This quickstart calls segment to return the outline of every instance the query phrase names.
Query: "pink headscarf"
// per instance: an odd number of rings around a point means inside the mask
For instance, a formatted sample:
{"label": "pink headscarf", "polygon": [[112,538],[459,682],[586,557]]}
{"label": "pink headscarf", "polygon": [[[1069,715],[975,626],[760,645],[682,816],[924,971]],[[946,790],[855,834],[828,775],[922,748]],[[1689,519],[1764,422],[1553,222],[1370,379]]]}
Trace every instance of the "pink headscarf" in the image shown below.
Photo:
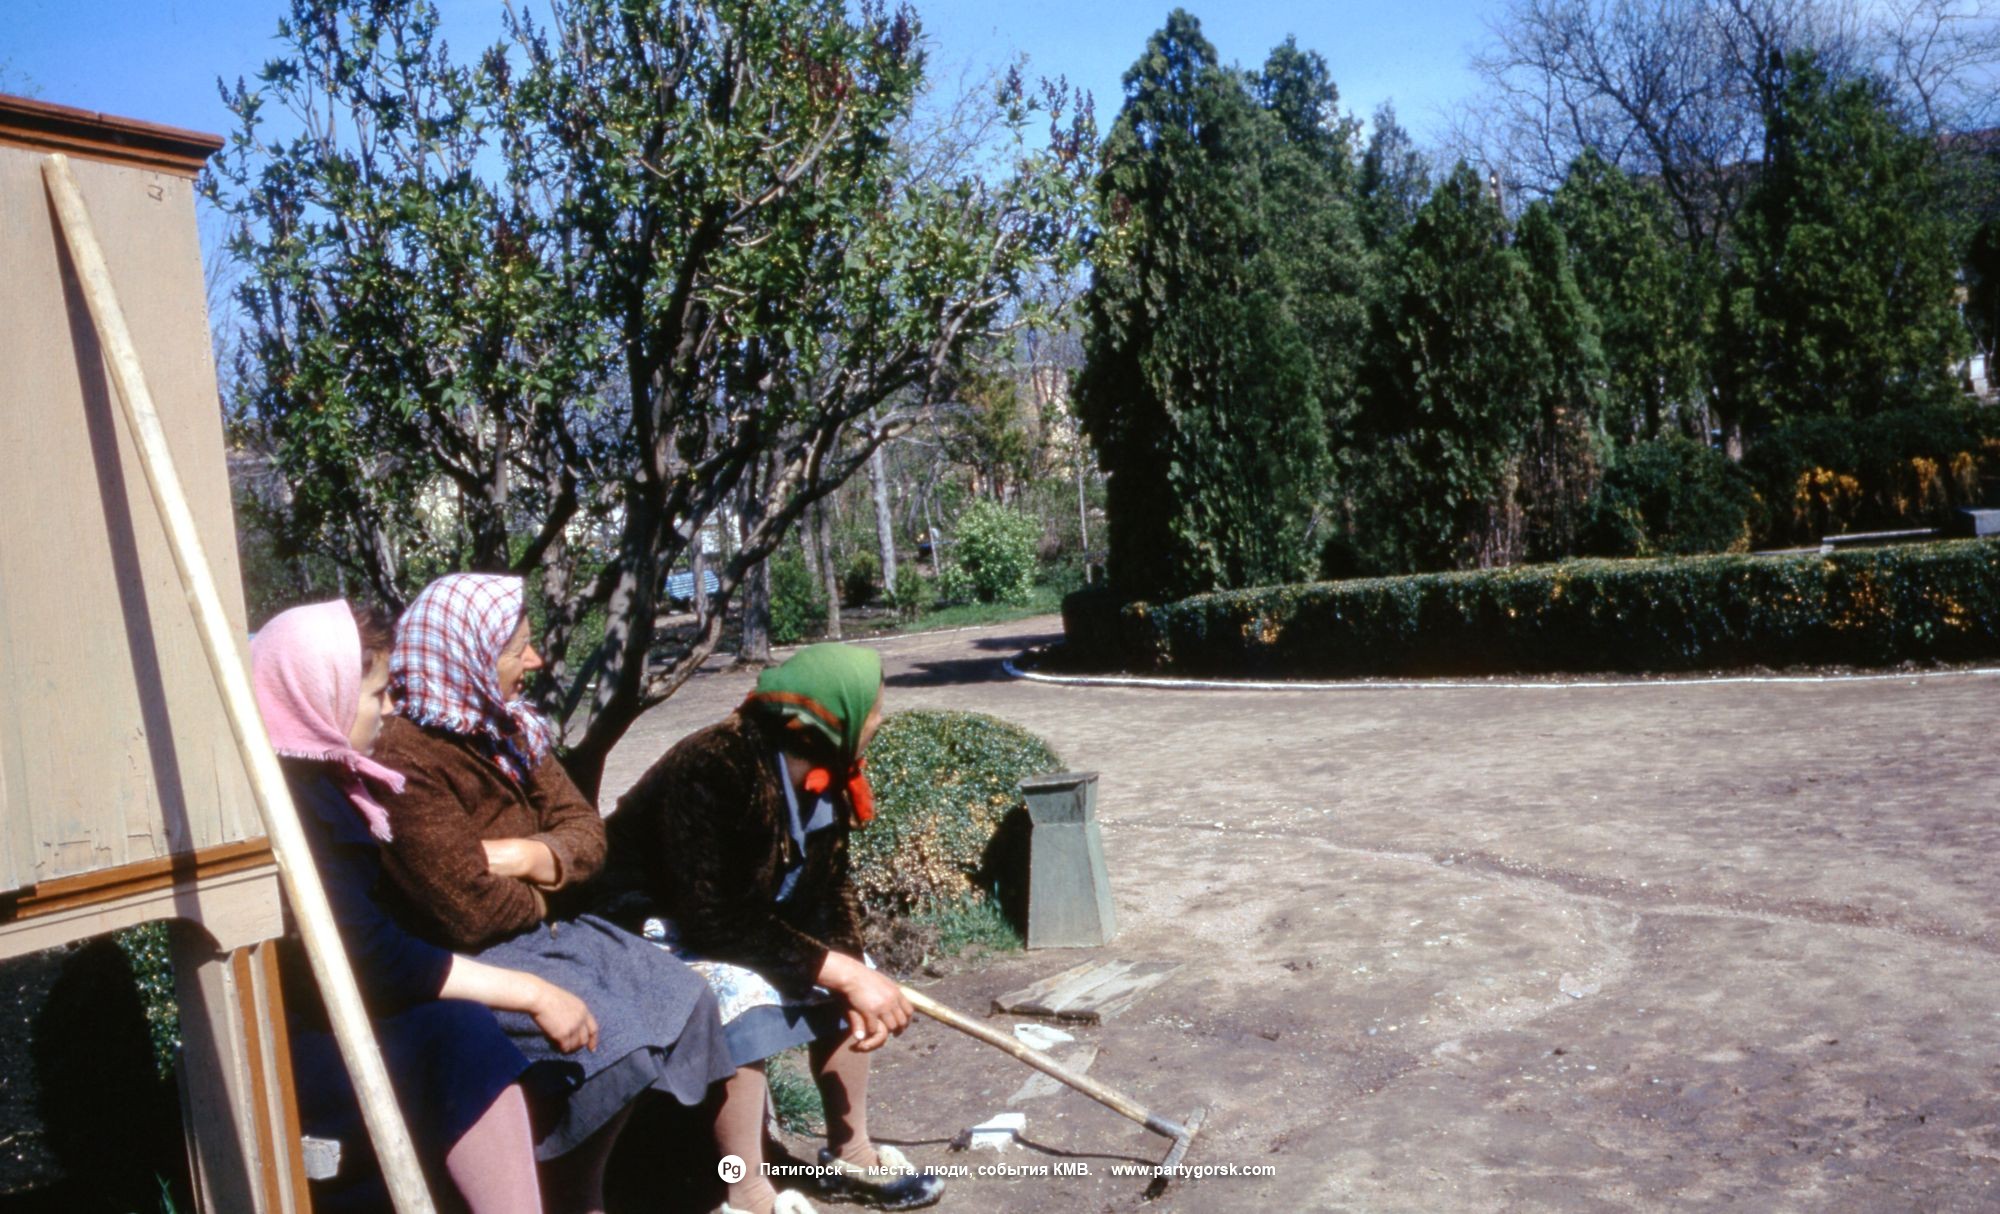
{"label": "pink headscarf", "polygon": [[371,835],[385,843],[392,839],[387,811],[370,795],[366,781],[372,780],[394,793],[403,792],[405,777],[352,748],[348,737],[359,706],[363,656],[359,633],[348,604],[340,600],[288,609],[258,631],[250,646],[253,685],[261,716],[273,746],[279,755],[334,764],[336,781],[367,822]]}
{"label": "pink headscarf", "polygon": [[390,667],[405,717],[413,722],[481,740],[503,770],[520,781],[550,753],[554,734],[548,722],[522,699],[504,700],[498,682],[498,658],[524,619],[525,582],[516,576],[460,573],[444,576],[427,585],[402,615]]}

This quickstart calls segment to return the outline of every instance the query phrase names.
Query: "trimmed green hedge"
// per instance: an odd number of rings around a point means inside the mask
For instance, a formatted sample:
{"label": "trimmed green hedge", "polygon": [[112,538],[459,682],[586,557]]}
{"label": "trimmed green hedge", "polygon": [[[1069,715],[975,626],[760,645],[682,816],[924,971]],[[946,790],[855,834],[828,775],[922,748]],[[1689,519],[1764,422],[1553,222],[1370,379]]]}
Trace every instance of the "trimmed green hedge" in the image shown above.
{"label": "trimmed green hedge", "polygon": [[979,713],[912,709],[887,717],[868,750],[868,772],[877,797],[877,819],[850,837],[852,877],[864,904],[872,914],[898,916],[955,910],[984,900],[995,877],[992,847],[1003,822],[1023,800],[1017,784],[1026,777],[1063,770],[1061,761],[1039,737],[1005,721]]}
{"label": "trimmed green hedge", "polygon": [[1973,540],[1812,556],[1711,556],[1649,560],[1589,560],[1494,570],[1322,583],[1203,595],[1163,605],[1117,603],[1095,589],[1070,596],[1063,612],[1069,645],[1085,663],[1191,675],[1290,678],[1491,674],[1530,671],[1655,671],[1834,664],[1865,666],[1981,659],[2000,655],[2000,540]]}

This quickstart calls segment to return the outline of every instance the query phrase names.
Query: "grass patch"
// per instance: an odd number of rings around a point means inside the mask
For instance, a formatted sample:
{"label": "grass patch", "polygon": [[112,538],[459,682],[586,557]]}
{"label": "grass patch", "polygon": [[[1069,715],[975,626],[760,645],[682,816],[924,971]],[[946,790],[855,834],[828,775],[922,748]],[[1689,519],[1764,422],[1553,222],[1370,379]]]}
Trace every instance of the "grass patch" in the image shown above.
{"label": "grass patch", "polygon": [[957,627],[968,627],[1010,622],[1036,616],[1060,613],[1063,596],[1061,589],[1046,585],[1037,585],[1026,602],[1021,604],[993,603],[965,603],[941,607],[924,613],[915,622],[898,627],[895,632],[923,631]]}
{"label": "grass patch", "polygon": [[1001,952],[1022,950],[1025,940],[994,898],[986,897],[952,907],[936,909],[913,916],[915,925],[928,936],[935,938],[936,957],[953,957],[972,949]]}
{"label": "grass patch", "polygon": [[811,1075],[805,1047],[797,1047],[770,1058],[766,1064],[766,1075],[772,1102],[778,1122],[786,1132],[801,1136],[814,1137],[825,1134],[825,1116],[822,1100]]}

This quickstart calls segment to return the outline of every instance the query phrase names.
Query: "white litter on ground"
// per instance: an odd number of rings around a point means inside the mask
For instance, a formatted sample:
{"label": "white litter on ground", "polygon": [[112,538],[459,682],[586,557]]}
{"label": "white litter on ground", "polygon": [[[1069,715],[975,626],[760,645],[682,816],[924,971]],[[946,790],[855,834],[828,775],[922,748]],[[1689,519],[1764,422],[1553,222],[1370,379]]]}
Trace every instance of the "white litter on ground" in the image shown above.
{"label": "white litter on ground", "polygon": [[986,1121],[972,1127],[969,1131],[971,1149],[988,1149],[1002,1152],[1019,1138],[1026,1125],[1026,1115],[1018,1112],[1008,1112],[995,1115]]}
{"label": "white litter on ground", "polygon": [[1075,1040],[1074,1036],[1058,1029],[1043,1025],[1030,1023],[1019,1023],[1014,1026],[1013,1032],[1017,1040],[1033,1049],[1046,1052],[1059,1044],[1069,1043]]}

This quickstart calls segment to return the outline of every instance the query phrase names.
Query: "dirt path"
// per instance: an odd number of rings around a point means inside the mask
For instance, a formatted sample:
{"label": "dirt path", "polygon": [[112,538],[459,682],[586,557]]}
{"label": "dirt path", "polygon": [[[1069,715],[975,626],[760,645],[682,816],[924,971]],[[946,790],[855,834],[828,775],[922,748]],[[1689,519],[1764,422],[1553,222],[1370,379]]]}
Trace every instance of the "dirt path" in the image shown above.
{"label": "dirt path", "polygon": [[[998,660],[1059,631],[1054,619],[883,642],[892,707],[935,706],[988,711],[1038,731],[1076,768],[1102,772],[1101,809],[1121,935],[1095,954],[1031,953],[932,984],[932,995],[968,1010],[1088,955],[1184,962],[1178,975],[1089,1037],[1101,1049],[1091,1073],[1178,1117],[1199,1102],[1212,1110],[1188,1162],[1275,1171],[1181,1182],[1146,1210],[1967,1210],[2000,1208],[2000,823],[1993,807],[2000,678],[1961,676],[1891,682],[1404,691],[1206,692],[1058,687],[1009,679]],[[923,1163],[1040,1165],[1063,1157],[1034,1152],[946,1154],[944,1140],[1005,1105],[1028,1073],[989,1049],[925,1023],[882,1058],[873,1126]],[[1090,1177],[957,1180],[943,1211],[1138,1210],[1144,1180],[1110,1175],[1114,1163],[1158,1159],[1163,1143],[1071,1092],[1024,1102],[1030,1140],[1086,1161]],[[705,674],[637,726],[611,761],[605,788],[620,791],[671,741],[733,708],[750,677]]]}

